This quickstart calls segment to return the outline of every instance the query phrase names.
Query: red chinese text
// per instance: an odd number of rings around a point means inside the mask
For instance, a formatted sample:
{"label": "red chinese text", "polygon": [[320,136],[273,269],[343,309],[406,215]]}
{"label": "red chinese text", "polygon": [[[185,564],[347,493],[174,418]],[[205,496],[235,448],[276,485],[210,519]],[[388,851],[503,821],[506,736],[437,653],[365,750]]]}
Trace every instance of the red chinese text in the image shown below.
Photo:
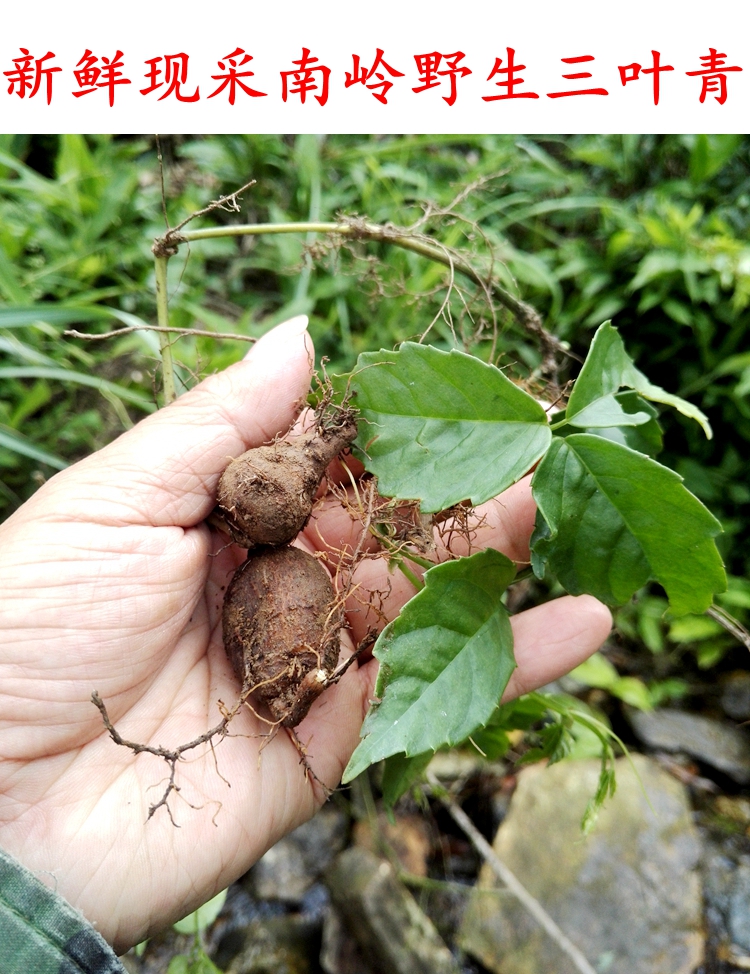
{"label": "red chinese text", "polygon": [[512,90],[517,86],[525,83],[523,78],[517,77],[517,73],[526,69],[526,64],[515,64],[515,49],[507,47],[506,52],[506,64],[503,68],[503,59],[496,58],[494,66],[487,79],[489,81],[500,75],[502,80],[496,82],[496,86],[505,92],[497,95],[483,96],[483,101],[493,101],[517,98],[527,98],[538,99],[539,95],[534,92],[516,92]]}
{"label": "red chinese text", "polygon": [[[319,95],[315,93],[314,97],[322,107],[328,100],[330,69],[322,64],[316,64],[320,60],[316,57],[310,57],[310,50],[303,47],[301,59],[292,62],[298,68],[280,73],[282,80],[282,100],[286,102],[289,94],[299,94],[302,105],[306,102],[306,97],[309,92],[321,91]],[[318,79],[320,83],[320,90],[318,86]],[[320,77],[316,78],[317,73]]]}
{"label": "red chinese text", "polygon": [[179,102],[195,102],[200,98],[198,85],[192,94],[188,95],[182,92],[181,86],[187,83],[188,63],[189,56],[183,53],[149,59],[145,63],[151,67],[145,77],[150,83],[149,87],[140,90],[141,95],[146,95],[166,85],[166,90],[160,95],[158,100],[163,100],[173,94]]}
{"label": "red chinese text", "polygon": [[673,66],[660,64],[660,52],[652,50],[652,67],[646,69],[636,62],[623,66],[618,66],[620,76],[623,87],[630,81],[638,80],[640,73],[646,74],[653,74],[653,93],[654,105],[658,105],[660,97],[660,76],[662,72],[675,70]]}
{"label": "red chinese text", "polygon": [[[77,83],[82,90],[73,93],[76,98],[94,92],[99,88],[104,88],[108,89],[109,106],[113,107],[116,86],[133,83],[128,79],[124,78],[120,69],[124,66],[121,60],[123,52],[118,49],[111,59],[104,57],[100,59],[94,56],[88,48],[78,63],[74,75]],[[102,68],[96,65],[101,59]]]}
{"label": "red chinese text", "polygon": [[[442,97],[449,106],[454,106],[457,95],[457,78],[469,75],[473,72],[466,66],[457,63],[465,57],[464,52],[458,51],[452,54],[443,54],[436,52],[414,56],[419,76],[420,85],[412,89],[416,93],[441,85],[440,77],[447,77],[450,81],[450,94]],[[448,66],[443,70],[437,70],[443,62]]]}
{"label": "red chinese text", "polygon": [[717,102],[723,105],[727,98],[727,87],[726,72],[742,71],[742,67],[725,65],[726,54],[717,52],[715,48],[709,48],[709,54],[699,57],[704,67],[700,70],[685,72],[689,76],[702,76],[702,87],[699,100],[703,104],[708,94],[714,94]]}
{"label": "red chinese text", "polygon": [[[357,54],[352,55],[353,61],[353,67],[352,72],[346,72],[345,88],[348,88],[357,83],[361,83],[370,90],[375,98],[383,104],[387,104],[387,93],[393,87],[393,83],[385,78],[386,71],[391,77],[405,77],[403,73],[392,68],[384,59],[384,50],[377,48],[375,60],[369,70],[361,66],[360,58]],[[369,83],[373,77],[377,80],[373,83]]]}
{"label": "red chinese text", "polygon": [[21,47],[21,56],[12,60],[15,66],[13,70],[3,72],[9,80],[8,94],[16,93],[22,100],[29,91],[29,98],[34,97],[39,90],[44,78],[47,104],[51,104],[52,92],[52,77],[53,73],[62,71],[61,67],[53,67],[45,66],[45,62],[55,57],[54,53],[48,51],[43,57],[36,59],[30,54],[29,50]]}
{"label": "red chinese text", "polygon": [[[554,98],[581,95],[608,95],[608,91],[603,88],[588,88],[583,89],[560,91],[551,93],[547,93],[547,97]],[[578,64],[593,61],[594,57],[590,55],[567,58],[561,58],[561,61],[566,64]],[[585,71],[567,74],[563,74],[562,77],[567,80],[575,80],[591,78],[591,73]]]}
{"label": "red chinese text", "polygon": [[228,88],[228,100],[230,105],[235,105],[237,86],[250,97],[266,97],[267,93],[258,91],[245,84],[241,79],[254,76],[254,72],[250,70],[241,71],[237,70],[249,63],[253,58],[238,46],[236,49],[217,62],[219,67],[223,73],[211,76],[213,80],[221,82],[214,92],[210,93],[209,98],[215,97]]}

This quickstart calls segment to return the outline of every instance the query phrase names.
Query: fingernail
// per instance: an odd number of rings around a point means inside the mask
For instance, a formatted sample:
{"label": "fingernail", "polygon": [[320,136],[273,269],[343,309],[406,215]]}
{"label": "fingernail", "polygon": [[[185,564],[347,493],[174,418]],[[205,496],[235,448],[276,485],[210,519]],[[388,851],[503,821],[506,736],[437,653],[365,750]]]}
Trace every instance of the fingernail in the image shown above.
{"label": "fingernail", "polygon": [[281,343],[288,340],[293,339],[301,335],[306,331],[308,324],[308,317],[305,315],[298,315],[276,326],[259,339],[257,343],[251,347],[244,357],[245,359],[249,358],[260,345]]}

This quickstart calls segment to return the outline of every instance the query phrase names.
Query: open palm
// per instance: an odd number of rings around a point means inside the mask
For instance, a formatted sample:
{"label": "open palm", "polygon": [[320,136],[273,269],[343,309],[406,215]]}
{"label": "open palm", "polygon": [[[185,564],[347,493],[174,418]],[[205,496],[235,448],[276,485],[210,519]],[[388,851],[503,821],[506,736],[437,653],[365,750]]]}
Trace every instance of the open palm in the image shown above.
{"label": "open palm", "polygon": [[[246,360],[209,379],[96,454],[52,478],[0,530],[0,844],[77,906],[120,952],[191,910],[242,874],[274,842],[313,814],[324,795],[301,770],[297,751],[286,734],[278,734],[257,758],[268,728],[243,707],[213,755],[206,745],[185,753],[169,803],[177,828],[163,808],[147,822],[148,807],[162,795],[169,769],[160,758],[115,746],[90,698],[97,690],[123,738],[172,749],[201,735],[220,720],[219,702],[234,705],[239,691],[221,643],[221,608],[225,587],[244,554],[203,523],[213,506],[218,479],[228,459],[288,428],[309,385],[311,356],[304,319],[293,319],[261,340]],[[517,667],[508,697],[549,681],[593,652],[609,632],[609,612],[592,598],[563,598],[514,617]],[[354,747],[372,690],[375,663],[350,668],[343,681],[320,696],[298,729],[318,779],[335,786]],[[534,506],[523,482],[489,505],[483,541],[522,561],[527,556]],[[354,525],[342,509],[327,502],[299,540],[309,548],[336,548]],[[341,653],[349,654],[372,622],[353,606]],[[359,592],[384,588],[385,564],[365,561],[358,576]],[[394,578],[386,611],[391,616],[413,592],[405,578]]]}

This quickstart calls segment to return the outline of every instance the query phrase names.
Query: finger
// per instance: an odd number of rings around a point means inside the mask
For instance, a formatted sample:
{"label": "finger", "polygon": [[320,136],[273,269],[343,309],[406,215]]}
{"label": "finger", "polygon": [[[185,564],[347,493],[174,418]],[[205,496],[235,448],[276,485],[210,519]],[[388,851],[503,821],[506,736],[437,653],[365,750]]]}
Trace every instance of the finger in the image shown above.
{"label": "finger", "polygon": [[[604,642],[611,629],[611,615],[607,608],[590,596],[567,596],[519,614],[512,619],[518,666],[503,696],[503,702],[546,684],[564,674],[590,656]],[[298,730],[316,774],[322,781],[330,785],[339,781],[344,768],[359,738],[359,728],[373,695],[377,668],[375,660],[348,672],[339,685],[329,690],[319,698]]]}
{"label": "finger", "polygon": [[[536,509],[530,492],[530,477],[525,477],[498,497],[476,509],[476,517],[470,524],[471,546],[465,534],[454,533],[449,542],[452,555],[463,555],[490,546],[523,565],[529,562],[529,540],[533,529]],[[361,561],[353,573],[352,590],[347,602],[348,619],[354,640],[358,642],[373,628],[378,629],[396,617],[404,603],[417,592],[412,583],[385,557]],[[334,503],[322,504],[316,515],[315,536],[310,539],[319,550],[326,550],[335,561],[335,551],[351,551],[356,544],[362,528]],[[443,524],[436,535],[436,560],[446,560],[445,544],[451,525]],[[423,570],[407,560],[406,566],[420,577]],[[364,550],[372,553],[373,545],[369,541]],[[341,546],[342,538],[348,544],[347,549]]]}
{"label": "finger", "polygon": [[[517,666],[503,696],[504,702],[542,686],[568,672],[598,649],[610,633],[612,621],[609,610],[591,596],[566,596],[526,611],[512,618]],[[359,729],[373,696],[377,665],[374,660],[349,671],[339,685],[326,691],[316,702],[305,721],[298,728],[300,737],[306,745],[315,771],[322,781],[332,784],[338,781],[359,737]]]}
{"label": "finger", "polygon": [[350,484],[353,478],[356,480],[361,477],[365,470],[363,464],[351,453],[346,452],[333,460],[326,472],[326,477],[329,482],[346,485]]}
{"label": "finger", "polygon": [[307,318],[300,315],[265,334],[243,360],[210,377],[172,403],[141,422],[105,448],[49,481],[39,501],[55,496],[58,514],[68,509],[103,523],[192,526],[204,519],[213,507],[217,482],[228,461],[253,445],[260,445],[289,428],[308,389],[313,362],[312,342],[306,332]]}
{"label": "finger", "polygon": [[346,490],[338,487],[335,495],[330,493],[320,499],[313,509],[310,519],[303,532],[303,539],[312,550],[325,553],[328,566],[334,575],[340,563],[346,566],[355,550],[372,551],[378,550],[378,541],[370,532],[363,533],[363,524],[361,514],[361,495],[353,487]]}
{"label": "finger", "polygon": [[517,666],[503,696],[504,702],[545,685],[567,673],[593,654],[603,643],[611,631],[612,619],[610,610],[592,596],[585,595],[580,597],[565,596],[532,608],[511,618]]}
{"label": "finger", "polygon": [[449,521],[439,526],[439,547],[444,545],[446,539],[450,538],[450,553],[456,556],[463,556],[479,549],[490,547],[500,551],[512,560],[524,565],[530,563],[529,543],[536,516],[536,507],[530,489],[531,475],[527,475],[497,497],[477,507],[473,516],[468,521],[468,532],[454,530],[454,522]]}

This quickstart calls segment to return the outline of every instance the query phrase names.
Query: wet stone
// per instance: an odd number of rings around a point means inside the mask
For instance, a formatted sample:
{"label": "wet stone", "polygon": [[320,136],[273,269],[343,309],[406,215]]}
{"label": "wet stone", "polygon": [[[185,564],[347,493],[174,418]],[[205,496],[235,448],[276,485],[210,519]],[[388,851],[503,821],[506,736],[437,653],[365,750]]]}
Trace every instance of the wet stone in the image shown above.
{"label": "wet stone", "polygon": [[367,961],[364,951],[355,938],[348,931],[340,914],[335,908],[331,907],[328,912],[324,922],[321,952],[320,957],[320,964],[325,974],[377,974]]}
{"label": "wet stone", "polygon": [[750,672],[736,671],[728,675],[723,688],[721,698],[721,706],[727,716],[737,721],[744,721],[750,719]]}
{"label": "wet stone", "polygon": [[358,821],[354,828],[353,838],[355,844],[373,853],[377,853],[379,843],[383,843],[399,862],[403,870],[414,875],[423,877],[427,875],[427,866],[432,847],[428,824],[423,815],[399,815],[395,822],[390,822],[385,814],[378,816],[375,829],[370,819]]}
{"label": "wet stone", "polygon": [[750,784],[750,735],[745,729],[701,716],[675,710],[664,709],[646,712],[629,709],[628,716],[634,731],[639,740],[651,748],[671,752],[682,752],[723,773],[739,784]]}
{"label": "wet stone", "polygon": [[364,849],[355,847],[347,850],[337,858],[327,873],[326,879],[334,905],[348,931],[358,942],[360,948],[377,974],[459,974],[456,962],[432,923],[397,877],[391,865]]}
{"label": "wet stone", "polygon": [[[493,847],[499,856],[597,970],[609,974],[691,974],[703,959],[702,900],[697,868],[701,853],[701,843],[693,822],[685,788],[648,758],[633,754],[637,776],[624,758],[617,762],[617,793],[605,806],[590,836],[581,836],[580,821],[598,782],[599,761],[564,761],[549,768],[533,767],[521,772],[507,818],[498,831]],[[498,889],[492,873],[485,865],[467,907],[459,937],[460,946],[495,974],[577,974],[573,962],[506,890]]]}
{"label": "wet stone", "polygon": [[704,867],[706,906],[706,918],[715,936],[720,940],[722,952],[726,955],[750,955],[750,855],[741,855],[736,858],[728,855],[721,849],[713,847],[707,853]]}
{"label": "wet stone", "polygon": [[243,885],[252,896],[260,900],[274,900],[292,904],[300,903],[308,891],[329,865],[337,853],[343,849],[347,841],[348,823],[346,815],[334,806],[326,806],[309,821],[292,832],[275,845],[256,863],[243,880]]}
{"label": "wet stone", "polygon": [[320,949],[320,925],[298,914],[292,914],[252,922],[246,933],[246,946],[234,959],[227,970],[227,974],[311,974],[316,970],[315,961]]}

